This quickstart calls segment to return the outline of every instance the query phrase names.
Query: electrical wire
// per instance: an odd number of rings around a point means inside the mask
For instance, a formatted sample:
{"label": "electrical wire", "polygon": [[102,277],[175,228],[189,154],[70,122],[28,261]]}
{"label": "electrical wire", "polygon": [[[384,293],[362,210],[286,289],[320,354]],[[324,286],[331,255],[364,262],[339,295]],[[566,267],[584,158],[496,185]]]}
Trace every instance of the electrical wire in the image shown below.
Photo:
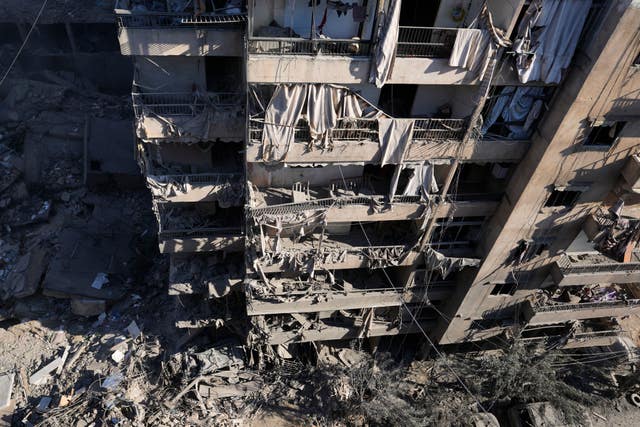
{"label": "electrical wire", "polygon": [[[465,391],[474,399],[476,403],[483,412],[488,412],[480,402],[477,396],[473,393],[471,391],[462,380],[446,359],[442,352],[438,349],[425,331],[420,323],[403,300],[400,298],[400,303],[409,315],[416,326],[426,339],[439,358],[445,363],[445,365]],[[382,271],[391,286],[397,293],[398,289],[394,284],[383,266]],[[362,224],[359,220],[358,223],[370,248],[373,246]],[[344,185],[346,186],[346,180],[343,173],[341,165],[338,166]]]}
{"label": "electrical wire", "polygon": [[16,55],[10,64],[3,76],[0,80],[0,87],[3,84],[13,67],[17,61],[21,53],[26,45],[42,14],[46,6],[48,0],[44,0],[42,5],[34,21]]}

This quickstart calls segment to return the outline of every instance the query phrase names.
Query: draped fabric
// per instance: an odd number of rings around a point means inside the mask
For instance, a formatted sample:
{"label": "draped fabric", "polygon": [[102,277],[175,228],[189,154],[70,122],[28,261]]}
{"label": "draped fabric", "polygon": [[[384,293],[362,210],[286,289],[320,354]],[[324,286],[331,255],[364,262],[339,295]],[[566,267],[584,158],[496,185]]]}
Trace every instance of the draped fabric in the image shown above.
{"label": "draped fabric", "polygon": [[525,139],[529,137],[530,131],[535,121],[541,113],[544,105],[544,87],[505,87],[498,96],[488,115],[484,119],[482,130],[483,135],[487,133],[488,129],[492,126],[500,119],[506,123],[506,127],[510,130],[509,138],[516,139]]}
{"label": "draped fabric", "polygon": [[524,83],[532,81],[541,81],[547,83],[560,83],[563,71],[568,68],[579,40],[585,22],[591,6],[592,0],[533,0],[529,6],[518,28],[518,34],[514,47],[516,54],[516,65],[520,81]]}
{"label": "draped fabric", "polygon": [[428,162],[425,162],[421,164],[405,164],[404,169],[412,169],[413,173],[406,186],[403,195],[413,196],[414,195],[419,195],[424,199],[428,199],[428,194],[438,193],[438,186],[434,174],[434,168],[432,164]]}
{"label": "draped fabric", "polygon": [[395,119],[378,117],[378,128],[379,141],[382,153],[381,166],[388,164],[401,164],[404,156],[404,153],[413,136],[414,123],[414,119]]}
{"label": "draped fabric", "polygon": [[339,96],[340,96],[339,90],[329,85],[321,84],[309,85],[307,105],[307,115],[311,137],[312,141],[323,140],[327,146],[330,130],[336,127],[338,119]]}
{"label": "draped fabric", "polygon": [[375,67],[371,68],[369,82],[381,88],[387,81],[390,75],[393,62],[395,58],[396,49],[399,35],[399,25],[401,4],[401,0],[392,0],[387,12],[384,23],[375,52]]}
{"label": "draped fabric", "polygon": [[284,160],[291,144],[294,140],[295,134],[295,128],[302,114],[307,94],[307,85],[279,85],[276,89],[265,112],[264,127],[262,138],[263,154],[263,160],[269,162],[279,162]]}

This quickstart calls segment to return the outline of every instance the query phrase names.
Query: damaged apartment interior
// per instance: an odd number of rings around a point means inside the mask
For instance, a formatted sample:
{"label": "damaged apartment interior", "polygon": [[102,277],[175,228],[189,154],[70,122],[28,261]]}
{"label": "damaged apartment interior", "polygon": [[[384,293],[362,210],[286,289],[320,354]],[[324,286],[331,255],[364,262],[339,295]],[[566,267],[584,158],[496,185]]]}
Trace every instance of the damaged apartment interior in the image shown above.
{"label": "damaged apartment interior", "polygon": [[[640,5],[635,0],[356,0],[121,0],[17,2],[0,7],[0,179],[0,297],[0,326],[15,327],[37,320],[35,297],[53,317],[70,305],[64,321],[47,320],[57,340],[22,368],[16,355],[0,360],[0,426],[7,425],[470,425],[477,426],[631,425],[640,405],[640,382],[635,378],[640,330]],[[521,370],[513,374],[524,382],[516,397],[499,398],[494,377],[512,375],[486,366],[514,366],[514,354],[525,371],[543,360],[561,386],[532,381]],[[611,393],[577,382],[566,366],[606,363]],[[616,416],[586,407],[608,393],[626,404]],[[555,405],[544,395],[572,386],[583,399]],[[534,382],[540,393],[521,391]]]}

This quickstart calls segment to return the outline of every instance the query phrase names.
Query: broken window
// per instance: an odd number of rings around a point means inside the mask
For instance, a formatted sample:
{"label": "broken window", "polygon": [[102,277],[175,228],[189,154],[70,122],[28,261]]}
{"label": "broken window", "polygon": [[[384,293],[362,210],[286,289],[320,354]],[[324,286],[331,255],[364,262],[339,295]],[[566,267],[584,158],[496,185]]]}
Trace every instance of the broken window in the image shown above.
{"label": "broken window", "polygon": [[575,190],[571,190],[555,188],[545,203],[544,207],[573,207],[576,203],[583,191]]}
{"label": "broken window", "polygon": [[592,126],[590,132],[582,144],[586,146],[612,146],[616,140],[626,123],[627,122],[611,122],[598,126]]}
{"label": "broken window", "polygon": [[510,283],[499,283],[494,285],[492,290],[491,291],[490,295],[494,296],[503,295],[513,295],[515,292],[517,288],[517,284],[512,282]]}

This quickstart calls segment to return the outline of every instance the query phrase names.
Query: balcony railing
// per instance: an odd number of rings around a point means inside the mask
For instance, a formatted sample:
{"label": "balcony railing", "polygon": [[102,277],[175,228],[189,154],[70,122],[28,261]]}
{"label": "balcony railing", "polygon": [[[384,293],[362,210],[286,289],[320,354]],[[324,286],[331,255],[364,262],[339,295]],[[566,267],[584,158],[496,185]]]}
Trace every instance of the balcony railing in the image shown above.
{"label": "balcony railing", "polygon": [[627,300],[606,301],[600,302],[593,302],[570,304],[559,304],[537,305],[532,306],[533,311],[537,313],[546,312],[573,311],[571,310],[589,310],[622,307],[631,307],[640,305],[640,299],[631,299]]}
{"label": "balcony railing", "polygon": [[163,116],[193,116],[203,113],[207,107],[219,108],[232,107],[238,108],[243,106],[241,94],[232,92],[210,92],[203,94],[198,94],[191,92],[180,92],[178,93],[132,93],[133,107],[136,118],[142,117],[143,113],[143,109],[147,108],[156,114]]}
{"label": "balcony railing", "polygon": [[[462,141],[468,122],[464,119],[416,119],[414,125],[413,142],[429,142]],[[378,141],[378,123],[376,119],[339,119],[337,126],[331,130],[330,139],[338,141]],[[251,119],[250,137],[253,143],[262,143],[263,121],[259,119]],[[307,143],[311,140],[308,124],[301,120],[295,128],[295,141]]]}
{"label": "balcony railing", "polygon": [[451,54],[455,41],[457,33],[457,29],[451,28],[438,28],[401,26],[399,29],[399,35],[396,56],[401,57],[441,58],[449,58]]}
{"label": "balcony railing", "polygon": [[615,273],[640,272],[640,262],[631,262],[627,263],[610,260],[601,255],[585,255],[586,258],[582,259],[578,262],[572,262],[566,254],[558,260],[557,264],[563,275],[572,274],[607,273]]}
{"label": "balcony railing", "polygon": [[312,39],[261,37],[253,37],[248,42],[248,50],[250,54],[273,55],[311,55],[334,56],[369,56],[371,53],[371,42],[354,39]]}
{"label": "balcony railing", "polygon": [[190,184],[213,185],[226,185],[241,182],[242,178],[242,174],[238,173],[213,173],[211,174],[195,174],[173,175],[153,175],[153,180],[160,184],[172,184],[183,185]]}
{"label": "balcony railing", "polygon": [[[341,207],[359,205],[366,206],[370,206],[372,201],[383,203],[386,196],[355,196],[351,197],[325,198],[305,202],[280,204],[278,205],[249,209],[249,216],[256,217],[262,215],[282,215],[296,213],[306,211],[332,207],[341,208]],[[420,203],[421,196],[394,196],[393,201],[394,204],[407,203]]]}
{"label": "balcony railing", "polygon": [[126,12],[119,9],[116,13],[117,23],[120,28],[188,28],[200,28],[214,25],[243,23],[247,21],[247,14],[238,14],[228,15],[224,14],[212,15],[198,15],[179,13],[151,13],[153,12],[138,13]]}

